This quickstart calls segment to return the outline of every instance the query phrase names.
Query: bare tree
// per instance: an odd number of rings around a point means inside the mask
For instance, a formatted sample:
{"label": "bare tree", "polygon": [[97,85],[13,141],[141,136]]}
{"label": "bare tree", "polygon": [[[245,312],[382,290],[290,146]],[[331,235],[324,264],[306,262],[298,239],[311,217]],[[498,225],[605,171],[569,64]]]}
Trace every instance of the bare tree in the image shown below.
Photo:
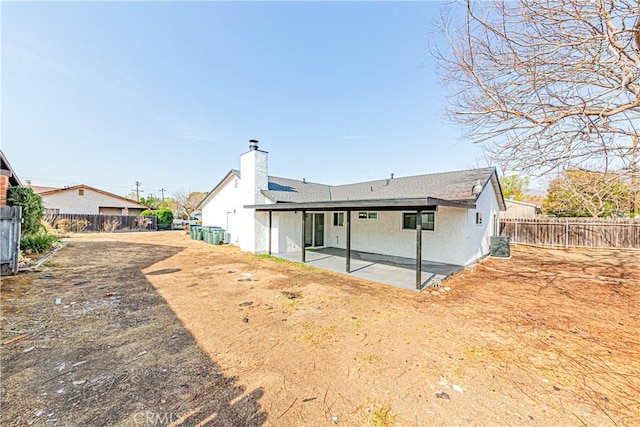
{"label": "bare tree", "polygon": [[189,219],[190,215],[195,211],[197,206],[204,198],[208,194],[205,192],[192,192],[186,191],[181,189],[181,190],[175,192],[173,195],[178,204],[180,209],[186,218],[182,219]]}
{"label": "bare tree", "polygon": [[448,111],[454,121],[465,126],[471,141],[482,144],[490,158],[507,169],[538,175],[554,169],[566,169],[587,164],[600,170],[614,169],[637,173],[637,151],[633,144],[640,127],[640,7],[637,0],[547,0],[475,1],[465,0],[463,19],[455,15],[455,7],[443,13],[441,22],[448,39],[447,45],[431,47],[442,70],[442,77],[453,89]]}

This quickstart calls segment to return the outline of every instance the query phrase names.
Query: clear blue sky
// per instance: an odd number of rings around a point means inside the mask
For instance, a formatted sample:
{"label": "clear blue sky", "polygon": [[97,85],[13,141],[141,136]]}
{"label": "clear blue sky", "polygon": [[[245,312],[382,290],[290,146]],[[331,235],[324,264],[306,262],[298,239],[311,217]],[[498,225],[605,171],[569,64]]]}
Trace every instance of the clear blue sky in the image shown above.
{"label": "clear blue sky", "polygon": [[436,69],[427,49],[433,21],[439,13],[440,2],[169,2],[1,3],[2,45],[2,149],[22,180],[31,180],[34,185],[61,186],[83,183],[122,195],[129,193],[138,180],[146,194],[159,194],[158,189],[208,191],[232,168],[239,168],[239,155],[247,150],[249,139],[260,139],[260,148],[269,152],[269,172],[273,175],[336,184],[382,178],[487,166],[480,148],[462,139],[462,131],[444,117],[446,90],[436,77]]}

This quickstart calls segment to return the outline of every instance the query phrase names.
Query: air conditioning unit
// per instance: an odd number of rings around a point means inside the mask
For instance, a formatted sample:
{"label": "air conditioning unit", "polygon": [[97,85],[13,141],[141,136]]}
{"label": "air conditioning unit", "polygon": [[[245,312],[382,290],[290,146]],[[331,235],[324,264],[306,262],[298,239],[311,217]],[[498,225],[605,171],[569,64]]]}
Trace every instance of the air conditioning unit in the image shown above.
{"label": "air conditioning unit", "polygon": [[495,257],[510,258],[510,240],[509,236],[490,236],[490,255]]}

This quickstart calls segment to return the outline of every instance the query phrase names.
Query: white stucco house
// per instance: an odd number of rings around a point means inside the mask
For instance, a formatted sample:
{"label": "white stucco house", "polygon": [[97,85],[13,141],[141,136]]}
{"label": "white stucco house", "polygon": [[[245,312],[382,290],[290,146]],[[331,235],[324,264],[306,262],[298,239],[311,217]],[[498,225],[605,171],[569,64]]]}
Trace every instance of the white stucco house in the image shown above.
{"label": "white stucco house", "polygon": [[48,211],[60,214],[111,215],[131,215],[135,216],[139,215],[141,211],[148,209],[145,205],[118,195],[85,185],[78,185],[64,188],[39,187],[33,186],[31,188],[42,197],[44,206]]}
{"label": "white stucco house", "polygon": [[[374,181],[334,186],[271,176],[268,173],[268,153],[258,149],[258,142],[252,139],[249,151],[240,156],[240,170],[231,169],[200,203],[203,226],[219,226],[227,230],[227,242],[238,245],[242,250],[257,253],[281,254],[300,251],[303,263],[306,255],[302,248],[337,248],[346,250],[346,272],[350,271],[350,252],[357,251],[412,259],[416,262],[427,261],[467,266],[488,254],[490,236],[497,233],[500,212],[506,209],[495,168],[488,168],[383,179]],[[418,276],[417,287],[422,282]]]}

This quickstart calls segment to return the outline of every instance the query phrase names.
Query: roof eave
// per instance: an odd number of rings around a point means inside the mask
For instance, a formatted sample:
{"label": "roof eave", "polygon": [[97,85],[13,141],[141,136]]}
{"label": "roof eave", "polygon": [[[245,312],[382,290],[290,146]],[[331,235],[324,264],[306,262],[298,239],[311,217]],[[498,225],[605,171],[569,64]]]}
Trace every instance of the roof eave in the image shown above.
{"label": "roof eave", "polygon": [[69,191],[79,189],[87,189],[107,196],[113,198],[129,202],[130,203],[139,205],[131,208],[134,209],[139,208],[146,209],[150,209],[150,207],[134,200],[112,193],[93,187],[84,184],[80,184],[74,186],[56,189],[39,193],[41,197],[52,195],[57,193]]}
{"label": "roof eave", "polygon": [[[485,186],[490,182],[492,183],[500,211],[506,211],[506,205],[504,197],[502,191],[500,182],[498,177],[496,168],[494,166],[492,174],[490,174],[482,185],[484,191]],[[476,201],[477,199],[481,193],[476,196]]]}
{"label": "roof eave", "polygon": [[236,170],[231,169],[216,186],[214,186],[212,190],[208,192],[207,196],[204,197],[196,207],[195,210],[201,209],[205,205],[206,205],[211,198],[218,189],[228,180],[230,176],[234,175],[239,178],[239,175]]}
{"label": "roof eave", "polygon": [[363,209],[386,210],[410,210],[440,206],[468,209],[474,209],[476,205],[470,201],[454,201],[428,197],[427,198],[397,199],[349,200],[312,202],[297,203],[293,202],[253,205],[245,205],[244,208],[251,209],[258,211],[304,211],[357,210]]}

